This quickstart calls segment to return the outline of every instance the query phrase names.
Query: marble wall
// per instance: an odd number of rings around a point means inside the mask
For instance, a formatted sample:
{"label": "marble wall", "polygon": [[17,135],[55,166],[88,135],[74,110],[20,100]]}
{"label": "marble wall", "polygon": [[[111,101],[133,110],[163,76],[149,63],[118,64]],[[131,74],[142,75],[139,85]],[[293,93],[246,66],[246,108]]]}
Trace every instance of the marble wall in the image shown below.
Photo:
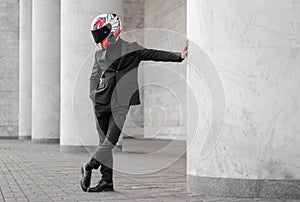
{"label": "marble wall", "polygon": [[[300,68],[300,2],[293,0],[255,0],[251,1],[237,0],[212,1],[207,0],[188,0],[188,37],[192,43],[189,60],[196,70],[189,66],[188,71],[188,79],[191,86],[190,92],[201,97],[196,101],[188,100],[189,103],[199,104],[195,114],[195,107],[188,107],[188,127],[197,124],[199,130],[188,130],[188,140],[189,144],[187,166],[187,174],[193,176],[225,178],[260,179],[295,180],[300,178],[300,127],[299,123],[300,119]],[[209,133],[215,122],[211,120],[211,115],[217,107],[221,107],[217,111],[224,112],[224,120],[218,120],[219,125],[223,122],[222,128],[218,130],[218,134]],[[210,83],[212,78],[220,81],[222,85],[215,88],[210,88]],[[209,67],[215,69],[215,74],[207,75],[202,71]],[[194,73],[197,69],[204,78],[197,80]],[[214,99],[221,102],[216,105],[212,104]],[[195,116],[199,122],[194,122]],[[216,93],[219,89],[220,93]]]}

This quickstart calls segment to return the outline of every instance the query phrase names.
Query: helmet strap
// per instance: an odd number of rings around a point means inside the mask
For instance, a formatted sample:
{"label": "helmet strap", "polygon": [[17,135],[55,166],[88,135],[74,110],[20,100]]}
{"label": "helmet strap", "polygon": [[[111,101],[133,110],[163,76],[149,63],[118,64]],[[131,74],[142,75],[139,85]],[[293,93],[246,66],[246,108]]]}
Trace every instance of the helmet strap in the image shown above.
{"label": "helmet strap", "polygon": [[108,37],[108,41],[113,44],[117,41],[116,40],[115,36],[111,33]]}

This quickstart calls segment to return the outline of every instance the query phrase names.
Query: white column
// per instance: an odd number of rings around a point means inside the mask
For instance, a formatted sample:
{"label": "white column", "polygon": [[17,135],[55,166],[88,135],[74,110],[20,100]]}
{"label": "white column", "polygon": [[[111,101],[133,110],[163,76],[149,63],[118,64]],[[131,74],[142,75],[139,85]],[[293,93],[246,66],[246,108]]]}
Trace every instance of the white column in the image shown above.
{"label": "white column", "polygon": [[19,96],[19,52],[19,1],[1,0],[0,3],[0,68],[0,133],[0,138],[4,138],[13,139],[18,138],[18,122],[19,112],[18,108]]}
{"label": "white column", "polygon": [[81,149],[85,146],[94,146],[98,145],[98,138],[92,104],[89,98],[89,78],[94,60],[94,55],[96,48],[90,32],[90,25],[93,19],[99,14],[108,12],[115,13],[122,17],[122,1],[116,0],[106,1],[108,0],[91,0],[87,2],[86,0],[65,0],[61,2],[61,34],[61,109],[60,124],[61,122],[60,137],[61,151],[71,151]]}
{"label": "white column", "polygon": [[32,0],[21,0],[19,5],[20,7],[20,47],[19,52],[20,50],[19,59],[20,57],[19,64],[19,93],[20,91],[19,98],[19,139],[31,139],[31,114],[32,104],[31,100],[32,92]]}
{"label": "white column", "polygon": [[[188,34],[191,46],[189,54],[190,65],[188,69],[188,80],[191,87],[188,98],[188,140],[187,165],[188,189],[201,194],[236,197],[271,197],[300,198],[300,193],[300,123],[300,96],[299,92],[300,80],[300,62],[299,51],[300,31],[299,27],[300,15],[300,2],[291,0],[281,1],[266,0],[262,1],[230,0],[220,1],[200,0],[188,0]],[[224,107],[225,114],[223,127],[219,134],[207,132],[222,125],[212,125],[211,116],[216,107],[222,107],[222,103],[218,105],[213,105],[214,100],[222,101],[222,94],[215,94],[216,90],[223,90],[225,96]],[[212,72],[216,70],[215,74],[211,74],[206,77],[208,85],[202,85],[203,79],[196,80],[196,70],[205,70]],[[192,93],[196,94],[198,107],[190,106]],[[207,53],[208,57],[199,51],[200,47]],[[219,78],[222,85],[218,87],[213,84],[217,84]],[[191,130],[195,126],[199,127],[196,132]]]}
{"label": "white column", "polygon": [[33,43],[32,50],[33,58],[32,63],[33,67],[32,72],[32,142],[59,142],[59,119],[60,109],[59,105],[60,101],[60,0],[33,0]]}

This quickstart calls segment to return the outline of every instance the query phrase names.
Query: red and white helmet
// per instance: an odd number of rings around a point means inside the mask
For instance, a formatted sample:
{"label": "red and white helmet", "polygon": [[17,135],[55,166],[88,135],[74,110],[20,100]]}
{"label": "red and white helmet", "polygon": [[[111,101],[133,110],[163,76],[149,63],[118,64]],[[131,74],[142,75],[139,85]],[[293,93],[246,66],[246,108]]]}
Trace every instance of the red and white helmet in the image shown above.
{"label": "red and white helmet", "polygon": [[91,32],[95,42],[97,44],[101,43],[102,49],[106,49],[108,45],[115,43],[115,42],[119,35],[122,29],[121,24],[121,20],[116,14],[110,13],[107,14],[102,14],[98,16],[92,21],[91,28]]}

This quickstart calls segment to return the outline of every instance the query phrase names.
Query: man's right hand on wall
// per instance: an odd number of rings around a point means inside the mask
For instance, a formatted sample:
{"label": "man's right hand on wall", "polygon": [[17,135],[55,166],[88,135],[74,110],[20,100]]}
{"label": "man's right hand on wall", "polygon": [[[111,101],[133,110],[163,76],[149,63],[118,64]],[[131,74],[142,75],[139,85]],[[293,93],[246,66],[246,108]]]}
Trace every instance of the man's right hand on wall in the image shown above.
{"label": "man's right hand on wall", "polygon": [[183,49],[181,53],[181,58],[184,59],[185,59],[188,53],[188,40],[186,40],[184,44],[184,45]]}

